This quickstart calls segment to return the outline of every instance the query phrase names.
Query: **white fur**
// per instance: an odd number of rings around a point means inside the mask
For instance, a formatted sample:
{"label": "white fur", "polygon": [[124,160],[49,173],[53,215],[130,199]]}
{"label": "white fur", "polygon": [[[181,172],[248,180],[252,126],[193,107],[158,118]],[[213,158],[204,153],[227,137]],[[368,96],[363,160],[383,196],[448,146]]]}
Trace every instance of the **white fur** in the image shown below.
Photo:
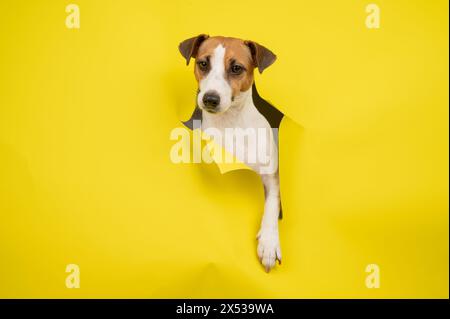
{"label": "white fur", "polygon": [[215,91],[219,94],[220,98],[220,104],[217,108],[217,112],[222,112],[227,110],[231,105],[232,93],[232,89],[228,83],[225,78],[225,70],[224,63],[225,49],[221,44],[214,49],[214,53],[210,58],[210,70],[206,77],[205,77],[200,81],[199,86],[200,91],[197,97],[197,101],[198,105],[202,108],[204,107],[203,98],[204,94],[211,91]]}
{"label": "white fur", "polygon": [[[244,129],[253,128],[257,130],[263,128],[267,134],[263,137],[258,136],[258,141],[239,142],[233,137],[236,143],[235,148],[229,145],[222,145],[227,151],[235,155],[247,153],[248,148],[254,147],[253,143],[259,143],[256,147],[263,147],[270,150],[268,163],[259,158],[254,162],[250,162],[245,158],[239,158],[260,175],[265,188],[265,206],[260,229],[257,236],[258,242],[257,253],[267,272],[274,267],[277,259],[281,262],[281,253],[278,228],[278,219],[280,207],[278,164],[278,152],[272,130],[267,120],[255,107],[252,97],[252,89],[242,92],[231,102],[231,89],[225,78],[224,61],[225,49],[220,44],[215,50],[212,58],[211,69],[207,77],[200,82],[199,106],[205,90],[215,90],[221,95],[221,107],[224,111],[217,113],[202,112],[202,130],[214,128],[220,131],[222,136],[226,136],[226,128],[239,128]],[[230,103],[228,107],[223,108],[222,99],[226,103]]]}

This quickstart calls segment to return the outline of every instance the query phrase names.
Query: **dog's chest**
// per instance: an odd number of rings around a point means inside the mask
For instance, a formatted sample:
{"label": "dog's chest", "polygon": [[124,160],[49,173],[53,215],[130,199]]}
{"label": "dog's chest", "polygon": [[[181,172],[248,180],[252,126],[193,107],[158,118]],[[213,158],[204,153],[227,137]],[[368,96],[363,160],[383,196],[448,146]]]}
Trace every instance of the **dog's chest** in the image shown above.
{"label": "dog's chest", "polygon": [[233,155],[239,160],[243,162],[256,171],[259,171],[261,166],[266,166],[273,161],[278,156],[273,136],[273,133],[267,120],[258,111],[254,105],[248,105],[240,110],[230,110],[223,114],[209,114],[203,111],[202,120],[202,130],[207,132],[209,129],[213,129],[217,132],[220,132],[221,137],[218,142],[228,152]]}

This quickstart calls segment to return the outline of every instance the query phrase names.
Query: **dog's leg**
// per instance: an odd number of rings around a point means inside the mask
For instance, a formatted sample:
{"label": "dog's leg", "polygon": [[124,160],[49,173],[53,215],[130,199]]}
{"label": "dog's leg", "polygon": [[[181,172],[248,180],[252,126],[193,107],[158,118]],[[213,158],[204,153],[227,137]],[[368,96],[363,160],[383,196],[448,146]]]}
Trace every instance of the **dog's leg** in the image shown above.
{"label": "dog's leg", "polygon": [[278,220],[280,209],[279,177],[279,176],[278,172],[270,175],[267,174],[261,175],[262,181],[264,185],[265,193],[265,201],[264,212],[261,223],[261,226],[257,236],[258,242],[257,253],[260,260],[266,271],[269,272],[275,265],[277,259],[281,265],[281,253],[279,237]]}

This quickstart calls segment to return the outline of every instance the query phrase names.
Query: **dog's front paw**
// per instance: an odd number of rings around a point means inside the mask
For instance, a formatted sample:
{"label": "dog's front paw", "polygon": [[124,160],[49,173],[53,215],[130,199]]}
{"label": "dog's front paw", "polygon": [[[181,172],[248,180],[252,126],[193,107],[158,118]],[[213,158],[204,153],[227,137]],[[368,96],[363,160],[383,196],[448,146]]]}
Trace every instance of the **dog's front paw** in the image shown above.
{"label": "dog's front paw", "polygon": [[275,265],[277,259],[281,265],[281,251],[280,247],[279,234],[277,229],[265,228],[261,228],[257,236],[258,241],[257,252],[260,261],[264,267],[268,273]]}

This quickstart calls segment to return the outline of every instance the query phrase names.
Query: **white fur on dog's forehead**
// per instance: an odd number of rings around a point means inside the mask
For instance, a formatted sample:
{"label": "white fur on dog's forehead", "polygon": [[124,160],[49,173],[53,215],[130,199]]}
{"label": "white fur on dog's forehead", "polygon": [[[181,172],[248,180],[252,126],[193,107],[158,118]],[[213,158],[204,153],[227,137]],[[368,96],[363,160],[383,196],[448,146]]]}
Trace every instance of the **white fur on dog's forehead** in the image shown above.
{"label": "white fur on dog's forehead", "polygon": [[224,61],[226,48],[220,43],[214,50],[212,55],[210,57],[210,70],[205,78],[200,81],[200,90],[214,90],[220,93],[221,89],[227,89],[228,84],[225,79],[225,68]]}
{"label": "white fur on dog's forehead", "polygon": [[232,90],[229,84],[226,79],[225,68],[225,64],[224,62],[226,50],[222,44],[218,44],[210,57],[210,69],[208,73],[205,77],[200,80],[199,85],[200,90],[199,99],[200,104],[201,100],[204,94],[208,92],[213,91],[220,96],[220,103],[221,107],[227,107],[231,102]]}
{"label": "white fur on dog's forehead", "polygon": [[213,53],[214,52],[211,58],[211,70],[216,72],[217,73],[221,72],[223,76],[225,69],[225,64],[224,62],[226,49],[225,48],[222,44],[220,44],[214,49]]}
{"label": "white fur on dog's forehead", "polygon": [[211,37],[204,41],[200,46],[198,52],[198,57],[200,57],[212,53],[215,48],[219,45],[222,45],[228,51],[232,52],[232,55],[238,58],[238,60],[242,60],[241,63],[252,63],[252,58],[251,53],[249,47],[246,45],[244,40],[235,38],[227,37],[218,36],[214,37]]}

